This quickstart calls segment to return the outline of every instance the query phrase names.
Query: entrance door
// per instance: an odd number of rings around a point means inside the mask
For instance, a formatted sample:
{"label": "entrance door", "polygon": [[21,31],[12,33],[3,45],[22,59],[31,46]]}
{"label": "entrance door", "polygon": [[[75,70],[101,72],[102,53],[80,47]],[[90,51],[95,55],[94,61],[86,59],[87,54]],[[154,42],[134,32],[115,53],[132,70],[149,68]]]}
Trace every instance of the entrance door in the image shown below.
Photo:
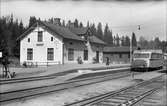
{"label": "entrance door", "polygon": [[96,58],[98,64],[99,62],[99,51],[96,51]]}

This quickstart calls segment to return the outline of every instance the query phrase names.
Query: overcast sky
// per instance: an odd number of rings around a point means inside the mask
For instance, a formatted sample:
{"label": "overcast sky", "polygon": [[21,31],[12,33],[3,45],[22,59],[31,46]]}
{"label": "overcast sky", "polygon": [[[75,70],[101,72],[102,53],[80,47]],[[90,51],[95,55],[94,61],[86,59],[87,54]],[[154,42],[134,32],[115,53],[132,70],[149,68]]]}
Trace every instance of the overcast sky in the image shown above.
{"label": "overcast sky", "polygon": [[[114,34],[126,35],[130,36],[132,32],[132,31],[136,33],[137,38],[139,38],[139,36],[143,36],[147,39],[149,40],[154,39],[157,35],[162,40],[166,39],[166,29],[167,20],[166,22],[167,14],[167,1],[153,1],[149,0],[146,2],[131,2],[131,0],[129,2],[107,1],[109,2],[101,1],[89,1],[91,0],[83,1],[75,1],[45,0],[1,0],[1,5],[0,3],[1,8],[0,12],[1,12],[0,16],[5,16],[10,15],[12,12],[14,16],[15,17],[24,22],[24,24],[28,24],[29,17],[32,16],[40,17],[42,20],[47,19],[53,17],[58,17],[67,21],[70,19],[70,20],[74,20],[76,18],[80,21],[82,21],[86,26],[87,21],[93,22],[97,25],[98,22],[102,22],[103,26],[107,23],[108,23]],[[137,25],[141,25],[141,30],[137,30]]]}

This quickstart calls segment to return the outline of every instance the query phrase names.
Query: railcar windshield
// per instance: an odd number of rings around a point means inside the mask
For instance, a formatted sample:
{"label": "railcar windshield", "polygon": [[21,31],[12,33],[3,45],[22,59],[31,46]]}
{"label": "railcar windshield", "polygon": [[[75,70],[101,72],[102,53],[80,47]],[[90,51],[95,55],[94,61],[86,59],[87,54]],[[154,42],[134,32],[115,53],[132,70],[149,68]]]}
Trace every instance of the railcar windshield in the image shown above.
{"label": "railcar windshield", "polygon": [[133,57],[136,58],[149,58],[149,53],[135,53]]}

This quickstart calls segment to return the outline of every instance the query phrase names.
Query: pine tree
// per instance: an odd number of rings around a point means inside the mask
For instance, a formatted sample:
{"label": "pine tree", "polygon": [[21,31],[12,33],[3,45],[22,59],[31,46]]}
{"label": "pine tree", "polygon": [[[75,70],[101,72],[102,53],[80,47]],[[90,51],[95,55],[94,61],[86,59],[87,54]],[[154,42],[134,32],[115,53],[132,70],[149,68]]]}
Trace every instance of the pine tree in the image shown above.
{"label": "pine tree", "polygon": [[123,35],[121,38],[121,46],[125,46],[125,37]]}
{"label": "pine tree", "polygon": [[135,46],[136,48],[137,44],[136,37],[134,31],[132,34],[132,46]]}
{"label": "pine tree", "polygon": [[29,20],[29,27],[33,25],[37,20],[35,16],[31,16]]}
{"label": "pine tree", "polygon": [[89,22],[88,20],[87,23],[87,27],[90,27]]}
{"label": "pine tree", "polygon": [[90,29],[92,33],[92,34],[96,36],[97,35],[96,30],[96,28],[94,22],[91,26],[90,24]]}
{"label": "pine tree", "polygon": [[127,36],[125,36],[125,46],[130,46],[130,38]]}
{"label": "pine tree", "polygon": [[116,46],[120,46],[120,39],[117,33],[116,38]]}
{"label": "pine tree", "polygon": [[74,27],[78,27],[79,26],[78,21],[76,18],[74,22]]}
{"label": "pine tree", "polygon": [[82,22],[80,22],[79,27],[82,28],[83,26]]}
{"label": "pine tree", "polygon": [[109,27],[107,23],[104,30],[104,41],[108,44],[112,46],[113,46],[113,39],[112,34],[112,30],[109,30]]}
{"label": "pine tree", "polygon": [[97,28],[97,37],[103,40],[103,33],[102,29],[102,25],[99,21]]}
{"label": "pine tree", "polygon": [[65,20],[63,20],[62,25],[64,28],[65,26]]}

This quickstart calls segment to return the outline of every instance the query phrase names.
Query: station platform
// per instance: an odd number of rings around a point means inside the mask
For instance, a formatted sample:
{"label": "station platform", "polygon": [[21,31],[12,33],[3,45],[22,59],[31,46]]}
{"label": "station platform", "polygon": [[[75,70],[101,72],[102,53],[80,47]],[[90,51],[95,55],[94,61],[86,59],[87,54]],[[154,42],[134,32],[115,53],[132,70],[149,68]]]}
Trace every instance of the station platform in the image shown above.
{"label": "station platform", "polygon": [[[60,64],[51,66],[46,67],[48,66],[35,67],[33,68],[23,68],[9,67],[10,73],[15,72],[16,74],[15,78],[20,78],[33,77],[42,76],[53,75],[58,73],[65,72],[69,73],[77,70],[84,69],[95,69],[93,70],[100,69],[115,68],[123,67],[127,67],[131,65],[129,64],[111,64],[108,66],[104,65],[106,64],[102,64],[98,63],[100,64],[62,64],[64,65]],[[2,76],[2,69],[0,65],[0,76]],[[1,77],[0,77],[1,80],[3,78]]]}
{"label": "station platform", "polygon": [[116,68],[103,70],[99,70],[96,72],[92,70],[90,70],[91,72],[86,73],[82,73],[78,72],[70,73],[67,74],[62,76],[58,76],[54,78],[45,80],[38,80],[25,82],[15,83],[1,85],[0,89],[0,93],[4,92],[8,92],[18,90],[32,88],[36,87],[47,86],[61,83],[71,80],[75,78],[81,77],[81,79],[83,75],[91,74],[91,75],[96,76],[92,74],[94,73],[100,73],[107,72],[111,74],[112,72],[115,73],[113,72],[118,71],[128,69],[128,67],[124,67],[126,68]]}

